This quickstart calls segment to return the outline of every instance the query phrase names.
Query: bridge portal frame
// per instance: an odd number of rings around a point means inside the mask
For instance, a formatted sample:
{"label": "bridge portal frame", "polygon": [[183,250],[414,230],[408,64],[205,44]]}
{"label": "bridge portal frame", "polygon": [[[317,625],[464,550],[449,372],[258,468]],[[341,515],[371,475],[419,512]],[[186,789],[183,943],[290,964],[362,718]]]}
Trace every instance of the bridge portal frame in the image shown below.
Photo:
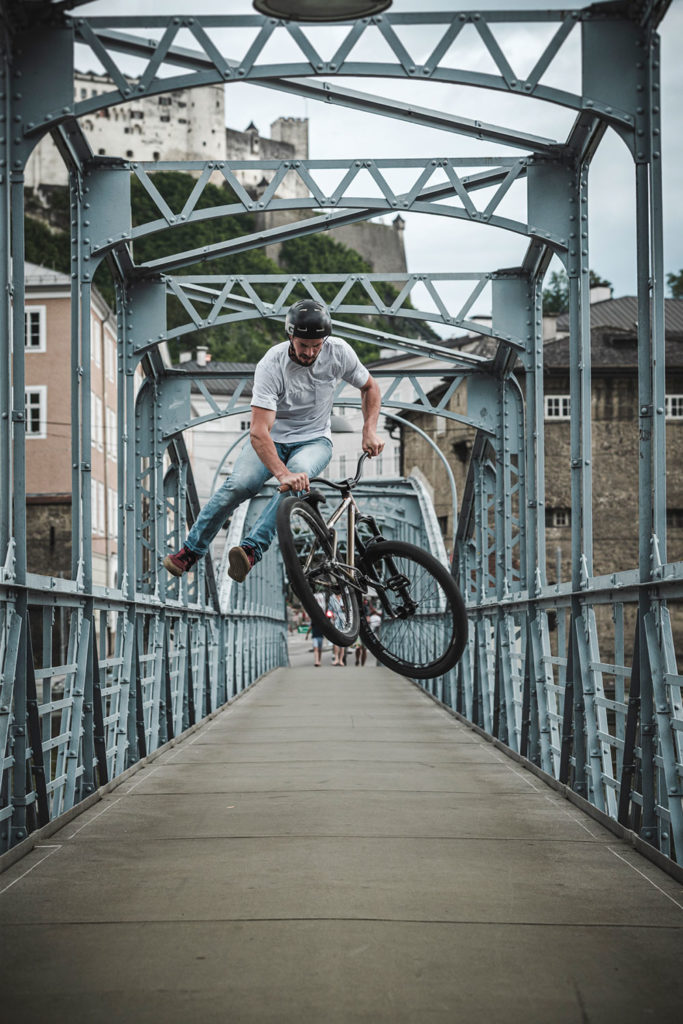
{"label": "bridge portal frame", "polygon": [[[509,272],[492,271],[494,356],[485,368],[462,359],[455,370],[496,409],[494,427],[479,422],[459,523],[455,562],[474,622],[466,657],[448,679],[434,681],[432,692],[661,851],[680,860],[683,848],[681,695],[668,602],[681,600],[682,565],[666,562],[664,327],[658,25],[669,4],[654,0],[561,11],[386,14],[354,23],[332,59],[322,60],[305,27],[253,15],[216,18],[71,19],[47,2],[3,3],[3,211],[0,221],[0,254],[7,291],[0,307],[0,556],[2,708],[0,712],[4,845],[13,846],[36,825],[83,797],[94,785],[230,694],[220,662],[245,649],[245,608],[230,638],[210,562],[190,589],[184,580],[173,594],[152,568],[164,544],[179,537],[197,499],[181,434],[164,426],[158,398],[168,379],[157,349],[166,332],[161,293],[181,287],[167,274],[200,258],[186,251],[158,266],[135,266],[128,243],[134,234],[125,213],[130,170],[142,180],[147,170],[94,161],[75,118],[130,99],[135,90],[114,61],[115,52],[144,58],[149,63],[135,85],[136,96],[216,82],[244,81],[523,149],[528,157],[497,161],[480,180],[464,181],[453,161],[442,164],[463,208],[445,215],[522,231],[531,239],[523,264]],[[588,167],[607,126],[620,135],[634,159],[637,220],[639,399],[639,565],[603,581],[592,574],[589,270],[587,221]],[[25,443],[23,169],[36,141],[50,130],[70,170],[72,233],[72,350],[73,580],[61,582],[27,574]],[[90,507],[90,296],[94,268],[106,257],[117,281],[120,423],[125,425],[119,464],[120,591],[99,593],[93,585]],[[545,581],[541,284],[551,257],[560,256],[569,274],[571,350],[572,580],[550,589]],[[577,112],[570,136],[561,142],[343,88],[336,81],[345,76],[409,78],[474,86],[548,101]],[[34,669],[29,608],[41,605],[44,654],[50,609],[67,608],[71,620],[64,701],[56,771],[45,764],[52,747],[36,685],[56,668]],[[386,208],[434,212],[442,185],[429,192],[426,165],[407,196],[391,190],[378,160],[368,167],[385,197],[327,195],[314,186],[314,162],[300,168],[318,207],[344,205],[344,211],[323,215],[326,226],[370,218]],[[503,22],[555,22],[558,28],[527,77],[517,79],[493,28]],[[111,94],[73,103],[74,43],[88,46],[115,80]],[[576,29],[581,33],[581,94],[557,90],[541,82],[568,37]],[[448,66],[447,52],[465,27],[473,28],[499,73],[485,74]],[[427,61],[415,63],[400,36],[409,25],[443,26],[442,35]],[[504,223],[494,212],[504,193],[523,173],[527,182],[527,223]],[[213,28],[255,28],[255,37],[239,59],[225,57],[209,37]],[[393,56],[379,64],[351,60],[353,46],[370,31],[378,32]],[[270,38],[282,30],[300,50],[301,58],[280,64],[258,63]],[[616,622],[614,664],[602,662],[596,609],[611,607]],[[637,607],[635,654],[631,667],[624,662],[624,609]],[[282,656],[282,638],[270,629],[271,651],[240,672],[245,681]],[[102,616],[117,616],[115,656],[102,647]],[[225,292],[221,302],[243,317],[265,312],[252,292],[252,309]],[[609,726],[603,676],[616,677],[615,728]],[[525,365],[526,391],[523,405],[511,380],[518,353]],[[271,593],[258,603],[262,621],[275,621],[277,598]],[[482,212],[470,196],[480,186],[498,190]],[[273,229],[239,243],[246,247],[280,239],[286,232]],[[142,357],[147,379],[141,396],[134,396],[133,370]],[[384,345],[420,352],[413,340],[385,334]],[[291,237],[320,229],[320,217],[290,227]],[[558,616],[558,646],[553,654],[548,621]],[[192,36],[196,50],[174,44],[182,34]],[[176,76],[159,75],[162,66],[180,69]],[[278,205],[272,187],[263,207]]]}

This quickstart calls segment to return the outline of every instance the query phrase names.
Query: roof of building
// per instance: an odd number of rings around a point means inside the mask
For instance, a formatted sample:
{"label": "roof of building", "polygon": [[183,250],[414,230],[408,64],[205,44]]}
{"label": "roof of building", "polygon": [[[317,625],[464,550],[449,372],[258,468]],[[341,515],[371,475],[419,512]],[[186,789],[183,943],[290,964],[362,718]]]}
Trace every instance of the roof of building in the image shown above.
{"label": "roof of building", "polygon": [[[592,303],[590,307],[591,328],[611,328],[618,331],[633,332],[637,330],[638,311],[637,306],[638,301],[636,296],[624,296]],[[665,299],[665,326],[667,335],[683,334],[683,299]],[[569,314],[565,313],[557,317],[557,331],[561,332],[569,330]]]}
{"label": "roof of building", "polygon": [[[633,296],[624,296],[591,304],[591,365],[593,370],[628,368],[635,370],[638,358],[637,347],[637,298]],[[683,299],[666,299],[665,305],[666,365],[668,370],[683,368]],[[546,370],[565,369],[570,365],[569,337],[565,334],[548,340],[544,343],[544,363]],[[569,318],[566,313],[557,318],[557,332],[566,332],[569,328]]]}
{"label": "roof of building", "polygon": [[69,275],[27,261],[25,264],[25,285],[34,287],[37,286],[57,286],[70,288],[71,282]]}
{"label": "roof of building", "polygon": [[[217,378],[211,375],[217,372],[235,372],[240,373],[248,378],[241,394],[248,398],[252,392],[252,379],[256,363],[245,363],[212,361],[203,366],[199,366],[195,360],[190,360],[173,367],[196,375],[197,378],[205,376],[205,384],[210,393],[214,395],[233,395],[242,378]],[[192,393],[200,393],[197,381],[192,381]]]}
{"label": "roof of building", "polygon": [[[611,369],[628,369],[635,373],[638,360],[637,343],[635,334],[619,333],[607,330],[593,330],[591,338],[591,367],[593,371]],[[567,370],[570,364],[570,345],[568,336],[552,338],[544,343],[544,366],[546,370],[560,369]],[[683,369],[683,336],[668,335],[666,339],[666,369]]]}

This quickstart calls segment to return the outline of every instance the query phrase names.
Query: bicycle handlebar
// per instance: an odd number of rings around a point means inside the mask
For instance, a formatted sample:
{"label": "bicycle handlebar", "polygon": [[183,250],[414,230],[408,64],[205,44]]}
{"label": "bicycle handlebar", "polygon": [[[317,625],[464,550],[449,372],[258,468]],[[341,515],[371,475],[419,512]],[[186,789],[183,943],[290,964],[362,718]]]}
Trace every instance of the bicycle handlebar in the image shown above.
{"label": "bicycle handlebar", "polygon": [[[362,452],[358,460],[355,476],[344,480],[340,482],[331,481],[321,477],[311,478],[310,482],[324,485],[332,487],[342,492],[346,490],[350,490],[358,484],[362,475],[364,461],[370,457],[368,452]],[[282,486],[279,490],[291,490],[288,486],[284,488]]]}
{"label": "bicycle handlebar", "polygon": [[354,477],[347,478],[343,481],[337,482],[318,477],[312,479],[311,481],[320,484],[330,486],[342,492],[353,489],[360,480],[362,475],[364,462],[370,457],[368,452],[362,452],[358,460],[356,471]]}

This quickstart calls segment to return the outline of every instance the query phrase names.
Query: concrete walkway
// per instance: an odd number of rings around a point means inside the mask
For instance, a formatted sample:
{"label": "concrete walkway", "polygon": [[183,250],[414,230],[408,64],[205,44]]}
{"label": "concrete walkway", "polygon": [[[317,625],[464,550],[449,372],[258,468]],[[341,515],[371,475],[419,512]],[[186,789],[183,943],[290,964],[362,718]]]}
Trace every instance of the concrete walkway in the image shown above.
{"label": "concrete walkway", "polygon": [[681,886],[431,702],[410,683],[370,663],[362,669],[314,667],[305,642],[295,639],[291,669],[273,673],[210,723],[140,772],[0,876],[0,996],[4,1019],[13,1024],[141,1024],[207,1022],[415,1022],[531,1024],[679,1022],[683,1015],[683,897]]}

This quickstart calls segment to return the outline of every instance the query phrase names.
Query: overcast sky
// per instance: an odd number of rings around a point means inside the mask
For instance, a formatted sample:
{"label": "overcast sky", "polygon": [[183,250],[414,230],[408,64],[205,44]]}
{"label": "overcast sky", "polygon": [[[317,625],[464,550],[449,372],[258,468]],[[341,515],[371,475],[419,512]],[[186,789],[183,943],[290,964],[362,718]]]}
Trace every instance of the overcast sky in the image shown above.
{"label": "overcast sky", "polygon": [[[514,149],[340,108],[243,83],[226,86],[226,118],[228,126],[242,130],[253,120],[262,135],[269,135],[271,122],[281,116],[309,117],[310,158],[401,157],[515,155]],[[590,173],[590,260],[592,268],[614,283],[614,295],[635,294],[634,168],[632,158],[621,140],[610,129],[595,158]],[[343,77],[338,84],[561,140],[566,137],[573,120],[573,114],[555,105],[497,92],[409,80],[355,80]],[[448,218],[406,213],[405,241],[410,272],[486,271],[519,264],[526,248],[526,238],[504,231]],[[683,155],[682,109],[683,69],[680,52],[683,41],[683,0],[674,0],[660,27],[662,42],[662,75],[663,159],[665,215],[665,271],[683,269],[683,205],[681,198]],[[522,76],[556,26],[534,31],[526,26],[499,30],[499,38],[514,70]],[[394,0],[392,11],[567,8],[565,0],[460,3],[444,0]],[[77,8],[80,15],[187,13],[187,3],[169,0],[97,0]],[[573,91],[580,90],[578,32],[568,38],[544,82]],[[195,0],[193,14],[254,13],[250,0]],[[413,31],[402,39],[417,60],[434,45],[431,34]],[[463,34],[459,41],[474,67],[489,71],[488,57],[479,51],[472,27],[470,40]],[[315,44],[329,49],[347,30],[337,27],[316,30]],[[522,190],[518,201],[514,189],[507,199],[504,214],[525,219]],[[378,37],[371,52],[368,37],[366,59],[382,59],[382,39]],[[287,59],[287,49],[276,50],[274,41],[270,56]],[[233,56],[229,39],[222,37],[225,56]],[[77,68],[85,70],[83,49],[77,55]]]}

